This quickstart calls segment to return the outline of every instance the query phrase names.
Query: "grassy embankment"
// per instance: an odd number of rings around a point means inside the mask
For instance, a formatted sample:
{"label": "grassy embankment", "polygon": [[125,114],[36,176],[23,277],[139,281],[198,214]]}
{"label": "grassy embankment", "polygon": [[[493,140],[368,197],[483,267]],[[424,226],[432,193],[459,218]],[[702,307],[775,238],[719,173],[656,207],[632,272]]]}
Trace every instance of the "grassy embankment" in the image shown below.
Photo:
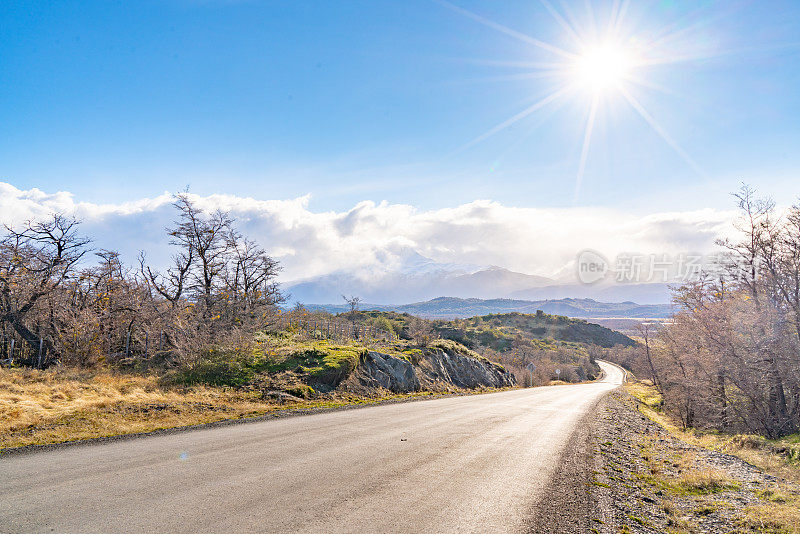
{"label": "grassy embankment", "polygon": [[[371,395],[356,395],[335,387],[352,372],[367,347],[356,343],[344,344],[279,335],[263,337],[250,347],[207,350],[192,362],[168,371],[136,371],[107,367],[88,370],[53,369],[41,371],[19,368],[0,368],[0,449],[32,445],[48,444],[144,432],[302,410],[326,409],[426,397],[439,393],[471,393],[452,387],[435,392],[427,391],[399,394],[377,390]],[[421,349],[398,345],[378,349],[404,359],[414,360],[422,354]],[[445,348],[480,356],[449,341]],[[437,347],[442,341],[433,343],[431,348]]]}
{"label": "grassy embankment", "polygon": [[[746,506],[741,512],[741,532],[759,532],[800,534],[800,433],[773,441],[754,435],[707,432],[682,428],[662,408],[662,400],[657,390],[647,381],[632,380],[626,384],[627,391],[636,399],[640,411],[680,440],[699,447],[735,456],[777,478],[776,482],[756,492],[758,503]],[[731,489],[737,489],[738,483],[719,470],[694,468],[693,458],[681,457],[675,461],[685,467],[678,478],[662,476],[658,465],[652,465],[646,481],[660,489],[667,499],[671,496],[694,496],[698,502],[698,506],[712,508],[720,504],[709,496]],[[648,459],[648,450],[641,453]]]}
{"label": "grassy embankment", "polygon": [[290,410],[324,409],[433,395],[430,391],[402,394],[383,394],[367,397],[337,392],[318,397],[287,402],[263,396],[259,391],[227,387],[200,386],[182,387],[165,385],[158,376],[142,376],[104,371],[83,372],[0,369],[0,449],[30,445],[49,444],[144,432],[280,413]]}

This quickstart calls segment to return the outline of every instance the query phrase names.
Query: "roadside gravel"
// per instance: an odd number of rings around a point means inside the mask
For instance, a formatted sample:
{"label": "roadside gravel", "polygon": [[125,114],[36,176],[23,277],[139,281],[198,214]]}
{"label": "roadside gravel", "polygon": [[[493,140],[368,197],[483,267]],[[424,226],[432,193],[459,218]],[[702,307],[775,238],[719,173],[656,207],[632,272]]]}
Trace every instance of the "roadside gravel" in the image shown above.
{"label": "roadside gravel", "polygon": [[589,519],[589,532],[616,533],[724,533],[757,532],[796,532],[800,531],[776,529],[762,520],[754,521],[751,511],[770,503],[770,496],[776,494],[793,499],[800,495],[800,488],[766,473],[734,456],[693,446],[678,439],[637,410],[635,399],[618,389],[604,398],[599,407],[593,432],[595,471],[588,480],[595,512]]}

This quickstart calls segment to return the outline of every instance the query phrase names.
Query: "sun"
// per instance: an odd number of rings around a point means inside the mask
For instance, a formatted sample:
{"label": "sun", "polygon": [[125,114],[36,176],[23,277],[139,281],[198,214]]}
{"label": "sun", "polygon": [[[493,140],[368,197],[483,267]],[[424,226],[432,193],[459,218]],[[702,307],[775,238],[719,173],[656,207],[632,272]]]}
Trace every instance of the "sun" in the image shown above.
{"label": "sun", "polygon": [[459,147],[454,153],[459,153],[509,128],[516,123],[549,107],[560,106],[567,98],[586,106],[586,113],[575,183],[575,199],[578,198],[587,164],[596,122],[615,115],[607,112],[612,106],[627,105],[701,177],[706,174],[648,110],[638,95],[644,91],[656,91],[674,95],[672,91],[652,79],[652,68],[681,62],[708,59],[709,55],[689,48],[678,53],[676,45],[685,42],[686,28],[674,27],[639,29],[630,21],[634,18],[626,14],[633,3],[628,0],[613,0],[605,17],[597,18],[591,2],[586,2],[586,16],[583,23],[565,6],[562,13],[547,0],[539,0],[564,33],[564,45],[560,46],[516,30],[457,6],[446,0],[434,0],[445,8],[505,35],[518,40],[528,47],[538,50],[540,58],[535,61],[496,61],[497,66],[515,66],[525,70],[521,73],[498,77],[491,80],[537,80],[549,89],[525,108]]}
{"label": "sun", "polygon": [[591,92],[597,93],[619,88],[631,73],[635,63],[631,51],[621,46],[613,44],[600,44],[588,48],[576,57],[572,66],[572,75],[577,85]]}

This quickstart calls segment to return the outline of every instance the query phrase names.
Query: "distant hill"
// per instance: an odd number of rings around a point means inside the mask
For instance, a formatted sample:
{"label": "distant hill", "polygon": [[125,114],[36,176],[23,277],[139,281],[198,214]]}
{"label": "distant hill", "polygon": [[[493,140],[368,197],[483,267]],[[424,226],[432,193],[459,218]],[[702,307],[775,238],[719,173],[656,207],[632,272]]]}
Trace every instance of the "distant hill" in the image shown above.
{"label": "distant hill", "polygon": [[[526,313],[536,313],[540,309],[543,313],[578,318],[666,318],[672,315],[671,305],[642,305],[631,302],[614,303],[600,302],[590,299],[575,299],[571,298],[548,300],[488,299],[445,297],[439,297],[427,301],[400,305],[384,305],[362,304],[360,309],[367,310],[394,311],[426,318],[451,319],[515,312]],[[335,314],[347,310],[347,306],[336,304],[308,305],[308,309],[322,309]]]}
{"label": "distant hill", "polygon": [[412,339],[414,334],[412,330],[421,321],[427,323],[436,336],[458,342],[471,349],[478,350],[488,348],[497,351],[507,351],[524,347],[550,351],[560,349],[584,351],[586,344],[609,348],[619,345],[627,347],[637,345],[633,339],[615,330],[581,319],[543,313],[526,314],[516,312],[479,316],[463,319],[441,320],[424,320],[407,313],[371,310],[360,311],[353,315],[348,312],[342,314],[350,320],[393,331],[402,339]]}
{"label": "distant hill", "polygon": [[526,314],[513,312],[502,314],[494,314],[450,321],[436,327],[441,336],[458,342],[470,347],[484,346],[497,350],[506,350],[512,348],[521,339],[539,340],[547,342],[548,340],[593,345],[609,348],[617,345],[634,346],[636,342],[625,335],[602,326],[578,319],[544,313]]}
{"label": "distant hill", "polygon": [[630,301],[647,304],[668,304],[671,299],[668,283],[617,283],[611,280],[588,284],[579,283],[575,277],[562,274],[558,279],[517,272],[502,267],[438,262],[424,256],[409,248],[401,248],[386,267],[351,271],[337,271],[305,279],[282,282],[282,289],[293,303],[335,303],[340,301],[342,295],[358,295],[366,302],[396,305],[429,300],[442,295],[466,299],[486,299],[507,298],[517,300],[539,301],[550,299],[592,299],[602,302],[617,302]]}
{"label": "distant hill", "polygon": [[671,294],[670,285],[666,283],[632,283],[610,284],[599,283],[590,285],[584,284],[557,284],[540,287],[529,288],[502,295],[512,299],[533,300],[557,299],[568,298],[591,299],[603,302],[615,302],[630,301],[648,304],[665,304],[671,301]]}

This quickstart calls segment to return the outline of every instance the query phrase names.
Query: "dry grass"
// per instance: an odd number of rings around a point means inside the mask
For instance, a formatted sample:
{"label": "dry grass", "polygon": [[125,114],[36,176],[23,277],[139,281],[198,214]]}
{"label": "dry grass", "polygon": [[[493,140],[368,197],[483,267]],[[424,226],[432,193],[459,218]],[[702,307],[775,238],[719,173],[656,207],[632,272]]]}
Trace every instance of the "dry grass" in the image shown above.
{"label": "dry grass", "polygon": [[656,450],[658,446],[650,436],[644,436],[641,448],[641,455],[648,468],[648,472],[640,477],[668,494],[683,496],[700,496],[720,493],[731,490],[738,490],[742,485],[722,471],[706,468],[698,468],[699,463],[696,453],[690,451],[684,452],[671,458],[660,458]]}
{"label": "dry grass", "polygon": [[548,384],[548,385],[552,386],[557,385],[567,385],[571,383],[565,381],[559,380],[550,380]]}
{"label": "dry grass", "polygon": [[796,504],[791,505],[772,503],[761,505],[746,508],[744,517],[741,522],[741,526],[749,531],[753,532],[777,534],[800,534],[800,507]]}
{"label": "dry grass", "polygon": [[[800,466],[793,455],[778,452],[793,449],[794,439],[790,438],[781,442],[750,436],[719,434],[680,429],[669,416],[660,410],[662,398],[651,384],[632,381],[625,385],[628,392],[640,401],[639,410],[682,441],[707,449],[734,455],[766,472],[783,479],[785,483],[772,485],[756,492],[760,504],[745,507],[739,515],[737,532],[753,532],[775,534],[800,534],[800,490],[795,483],[800,482]],[[711,495],[740,487],[738,483],[721,473],[709,470],[699,470],[692,467],[695,462],[691,455],[684,455],[672,465],[678,468],[680,475],[669,480],[658,471],[651,468],[651,478],[658,481],[663,488],[677,495],[694,496],[700,506],[709,506]]]}
{"label": "dry grass", "polygon": [[698,495],[723,492],[724,491],[738,489],[741,485],[730,477],[721,472],[710,469],[690,469],[682,474],[671,483],[678,493],[688,495],[693,494]]}
{"label": "dry grass", "polygon": [[364,404],[428,394],[387,395],[365,398],[352,395],[335,394],[320,399],[279,404],[270,400],[262,400],[259,392],[207,387],[167,388],[160,386],[157,378],[123,374],[7,369],[0,368],[0,449],[37,444],[48,444],[142,432],[262,415],[289,409],[330,408],[354,404]]}
{"label": "dry grass", "polygon": [[751,532],[763,532],[779,534],[800,534],[800,495],[795,488],[786,485],[773,489],[771,488],[758,492],[758,496],[764,503],[746,508],[740,526]]}
{"label": "dry grass", "polygon": [[1,369],[0,374],[0,448],[59,442],[130,433],[143,432],[172,427],[196,424],[263,413],[270,411],[271,405],[220,390],[201,388],[166,390],[159,387],[156,378],[125,375],[76,373],[11,369]]}
{"label": "dry grass", "polygon": [[[628,392],[642,403],[639,408],[642,413],[680,439],[687,443],[707,449],[734,455],[766,472],[778,477],[800,483],[800,463],[782,454],[775,453],[776,449],[781,448],[780,443],[750,436],[704,432],[692,429],[684,430],[667,414],[660,410],[661,398],[655,388],[643,382],[629,381],[625,386]],[[788,438],[785,446],[793,446],[787,442],[794,438]]]}

